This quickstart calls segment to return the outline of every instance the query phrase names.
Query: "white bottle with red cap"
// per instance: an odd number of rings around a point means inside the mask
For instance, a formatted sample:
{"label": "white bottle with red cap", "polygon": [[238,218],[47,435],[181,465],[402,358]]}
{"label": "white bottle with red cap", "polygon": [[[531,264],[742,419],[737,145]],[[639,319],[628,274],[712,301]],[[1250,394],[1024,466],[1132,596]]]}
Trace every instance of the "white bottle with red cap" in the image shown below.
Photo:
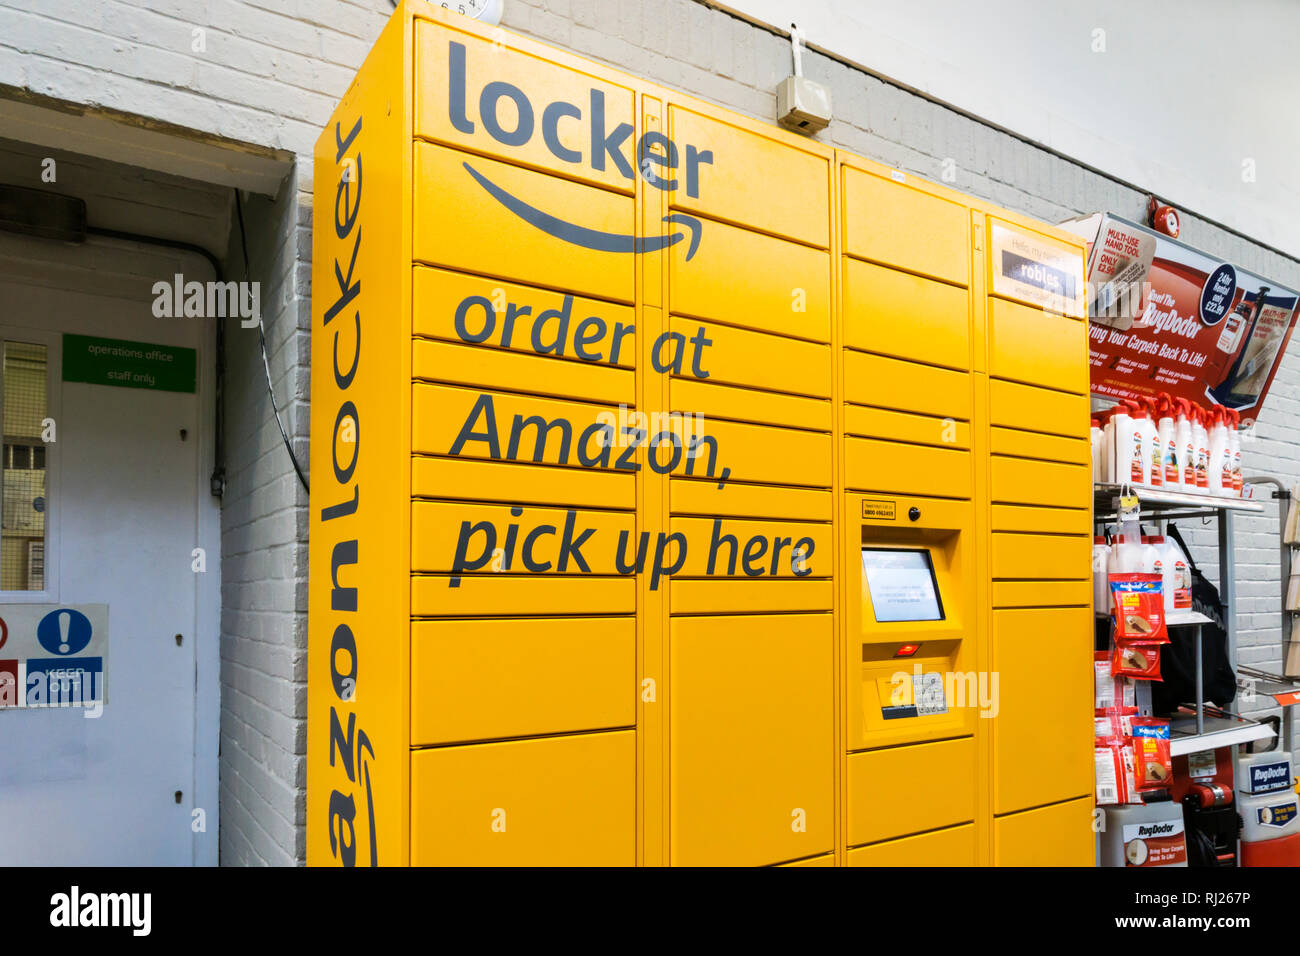
{"label": "white bottle with red cap", "polygon": [[1193,406],[1193,419],[1194,441],[1196,458],[1195,462],[1196,486],[1194,490],[1198,493],[1208,494],[1209,490],[1208,461],[1209,452],[1208,433],[1205,420],[1205,410],[1197,406]]}
{"label": "white bottle with red cap", "polygon": [[1164,487],[1163,446],[1160,439],[1159,424],[1159,404],[1155,398],[1147,398],[1146,403],[1147,414],[1146,425],[1149,437],[1149,483],[1154,487]]}
{"label": "white bottle with red cap", "polygon": [[1195,475],[1195,454],[1194,433],[1189,400],[1179,398],[1176,402],[1178,413],[1175,428],[1175,438],[1178,457],[1179,476],[1178,489],[1185,491],[1194,491],[1196,486]]}
{"label": "white bottle with red cap", "polygon": [[1136,412],[1129,402],[1121,402],[1115,406],[1110,422],[1112,437],[1111,455],[1112,469],[1111,482],[1118,484],[1144,484],[1146,476],[1144,468],[1146,445],[1136,423]]}
{"label": "white bottle with red cap", "polygon": [[1104,536],[1095,536],[1093,550],[1093,591],[1094,613],[1098,615],[1110,614],[1111,602],[1109,583],[1109,570],[1111,547],[1107,544]]}
{"label": "white bottle with red cap", "polygon": [[1181,554],[1170,538],[1163,535],[1153,535],[1150,540],[1159,553],[1160,559],[1159,565],[1162,578],[1162,591],[1166,618],[1175,611],[1175,595],[1179,586],[1181,573],[1178,564]]}
{"label": "white bottle with red cap", "polygon": [[1103,471],[1103,433],[1100,421],[1097,417],[1092,417],[1090,425],[1090,440],[1092,471],[1092,479],[1094,483],[1103,482],[1105,478]]}
{"label": "white bottle with red cap", "polygon": [[1233,490],[1232,461],[1228,441],[1228,430],[1225,423],[1226,409],[1217,405],[1209,412],[1208,445],[1208,465],[1207,474],[1210,493],[1217,496],[1226,496],[1231,494]]}
{"label": "white bottle with red cap", "polygon": [[1140,446],[1141,464],[1141,479],[1134,478],[1134,483],[1145,485],[1153,485],[1153,452],[1158,444],[1158,433],[1145,399],[1140,399],[1133,402],[1134,409],[1132,415]]}
{"label": "white bottle with red cap", "polygon": [[1176,429],[1173,413],[1173,399],[1167,394],[1162,393],[1159,399],[1158,425],[1159,445],[1159,468],[1162,474],[1162,482],[1165,488],[1172,490],[1179,488],[1179,473],[1177,462],[1175,433]]}
{"label": "white bottle with red cap", "polygon": [[1231,463],[1232,475],[1232,497],[1242,497],[1244,490],[1243,474],[1241,468],[1241,441],[1240,424],[1241,418],[1239,410],[1230,410],[1228,414],[1229,418],[1227,426],[1228,430],[1229,455]]}

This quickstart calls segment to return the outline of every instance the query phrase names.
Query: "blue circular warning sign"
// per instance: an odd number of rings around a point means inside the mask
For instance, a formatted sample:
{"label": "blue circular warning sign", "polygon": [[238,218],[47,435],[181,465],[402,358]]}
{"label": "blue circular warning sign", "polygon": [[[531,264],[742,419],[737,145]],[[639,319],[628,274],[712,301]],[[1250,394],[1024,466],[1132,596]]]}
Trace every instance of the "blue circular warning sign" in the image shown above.
{"label": "blue circular warning sign", "polygon": [[1202,289],[1199,306],[1201,320],[1207,326],[1214,326],[1225,318],[1232,306],[1237,288],[1237,281],[1235,269],[1231,264],[1223,263],[1210,273]]}
{"label": "blue circular warning sign", "polygon": [[71,608],[60,608],[44,616],[37,626],[37,638],[42,647],[51,654],[65,656],[80,653],[89,643],[92,636],[92,625],[88,618],[80,612]]}

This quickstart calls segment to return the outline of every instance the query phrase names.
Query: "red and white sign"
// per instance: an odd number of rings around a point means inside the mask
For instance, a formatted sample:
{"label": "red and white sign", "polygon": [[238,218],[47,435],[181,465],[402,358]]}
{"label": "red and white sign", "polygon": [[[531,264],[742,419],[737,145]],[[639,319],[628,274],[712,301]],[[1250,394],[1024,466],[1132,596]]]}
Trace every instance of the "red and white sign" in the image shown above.
{"label": "red and white sign", "polygon": [[[1204,406],[1221,405],[1240,411],[1243,425],[1256,420],[1295,326],[1300,293],[1226,263],[1143,226],[1106,214],[1062,225],[1088,239],[1091,388],[1094,395],[1119,400],[1153,396],[1163,392]],[[1118,287],[1122,283],[1135,292],[1131,297]]]}

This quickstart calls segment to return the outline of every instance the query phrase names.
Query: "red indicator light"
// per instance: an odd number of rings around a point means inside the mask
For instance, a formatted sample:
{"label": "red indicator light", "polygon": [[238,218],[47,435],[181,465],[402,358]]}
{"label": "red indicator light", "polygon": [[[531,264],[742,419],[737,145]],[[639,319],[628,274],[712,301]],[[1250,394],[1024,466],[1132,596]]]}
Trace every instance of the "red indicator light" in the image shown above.
{"label": "red indicator light", "polygon": [[919,650],[920,644],[902,644],[895,653],[895,657],[911,657]]}

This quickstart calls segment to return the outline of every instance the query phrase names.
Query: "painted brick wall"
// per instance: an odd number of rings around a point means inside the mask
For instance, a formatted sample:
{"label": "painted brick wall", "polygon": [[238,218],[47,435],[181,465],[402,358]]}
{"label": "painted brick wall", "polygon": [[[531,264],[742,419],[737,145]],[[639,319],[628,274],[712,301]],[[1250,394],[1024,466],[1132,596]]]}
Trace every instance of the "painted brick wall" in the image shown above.
{"label": "painted brick wall", "polygon": [[[274,201],[251,200],[245,210],[252,272],[261,283],[275,389],[301,460],[306,461],[307,435],[311,150],[315,137],[390,13],[386,0],[0,0],[0,83],[82,104],[113,108],[243,142],[289,150],[298,156],[297,168]],[[303,861],[306,500],[286,458],[265,395],[255,330],[229,329],[228,429],[229,483],[223,518],[221,856],[229,864],[283,864]],[[1140,219],[1146,196],[1057,156],[820,54],[805,55],[805,73],[832,88],[837,120],[818,138],[1051,222],[1101,209]],[[767,121],[774,117],[776,83],[790,72],[789,42],[696,0],[506,0],[504,26]],[[1239,624],[1242,659],[1268,666],[1278,659],[1276,518],[1238,521]],[[1295,431],[1300,402],[1300,344],[1289,353],[1256,437],[1245,449],[1246,471],[1300,481],[1300,444]],[[1300,285],[1300,265],[1191,215],[1183,218],[1185,240],[1285,284]],[[233,277],[243,271],[235,232],[226,264]],[[1213,553],[1198,547],[1198,558],[1215,577]],[[1196,532],[1197,546],[1214,543],[1212,532]]]}

